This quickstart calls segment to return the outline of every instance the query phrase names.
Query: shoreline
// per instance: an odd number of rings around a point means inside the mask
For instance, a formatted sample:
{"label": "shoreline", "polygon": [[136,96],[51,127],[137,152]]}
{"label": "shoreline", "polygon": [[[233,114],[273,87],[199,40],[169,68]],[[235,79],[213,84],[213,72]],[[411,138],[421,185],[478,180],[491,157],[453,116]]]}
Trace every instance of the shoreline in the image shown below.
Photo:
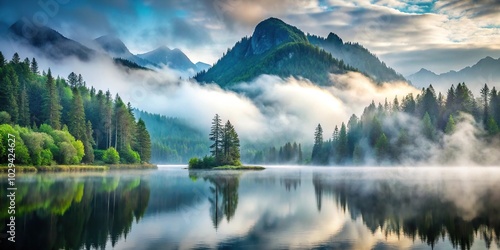
{"label": "shoreline", "polygon": [[186,169],[191,170],[213,170],[217,171],[218,170],[257,170],[257,171],[261,170],[265,170],[265,168],[261,166],[238,166],[224,165],[226,166],[221,166],[210,168],[191,168],[187,167]]}
{"label": "shoreline", "polygon": [[[15,169],[16,173],[33,173],[56,172],[100,172],[118,170],[135,170],[142,169],[147,170],[152,169],[156,169],[159,167],[155,164],[114,164],[112,165],[63,165],[41,166],[37,167],[33,166],[16,166]],[[0,166],[0,174],[8,174],[8,166]]]}

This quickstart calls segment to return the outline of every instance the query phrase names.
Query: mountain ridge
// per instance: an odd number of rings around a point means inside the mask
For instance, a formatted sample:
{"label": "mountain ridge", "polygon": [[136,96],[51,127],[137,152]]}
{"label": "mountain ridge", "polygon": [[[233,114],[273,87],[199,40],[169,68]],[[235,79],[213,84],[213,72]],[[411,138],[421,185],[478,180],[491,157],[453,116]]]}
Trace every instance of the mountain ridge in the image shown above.
{"label": "mountain ridge", "polygon": [[317,46],[332,54],[333,57],[365,73],[377,82],[383,82],[406,81],[405,77],[398,73],[393,69],[389,67],[376,56],[363,46],[357,43],[344,42],[339,36],[332,32],[330,32],[327,38],[309,34],[307,37],[312,44]]}
{"label": "mountain ridge", "polygon": [[40,50],[50,58],[58,60],[67,57],[75,57],[83,61],[89,61],[94,56],[98,54],[97,52],[73,40],[67,38],[58,32],[45,26],[39,27],[31,26],[31,30],[29,33],[27,28],[29,25],[20,19],[8,28],[8,34],[22,43],[32,46]]}
{"label": "mountain ridge", "polygon": [[218,84],[222,87],[230,87],[238,82],[249,81],[262,74],[270,74],[285,77],[293,76],[306,78],[320,85],[327,85],[331,84],[329,74],[332,73],[339,74],[357,70],[332,57],[331,54],[309,43],[306,36],[301,30],[282,21],[276,18],[270,18],[263,21],[257,25],[251,37],[244,37],[225,53],[217,62],[217,63],[205,72],[200,72],[194,77],[197,81],[206,83],[213,82]]}
{"label": "mountain ridge", "polygon": [[119,58],[123,59],[128,60],[135,63],[140,66],[145,67],[149,65],[153,65],[152,63],[131,53],[128,48],[123,42],[123,41],[116,37],[111,35],[104,35],[94,39],[94,40],[100,48],[104,50],[107,54],[114,58]]}
{"label": "mountain ridge", "polygon": [[485,84],[490,84],[500,83],[500,81],[494,79],[500,79],[500,58],[495,59],[490,56],[488,56],[481,59],[476,63],[471,66],[464,67],[458,71],[452,70],[441,74],[437,74],[424,68],[415,73],[406,77],[417,87],[425,87],[431,84],[435,86],[444,85],[457,84],[460,82],[466,82],[469,86],[478,87]]}

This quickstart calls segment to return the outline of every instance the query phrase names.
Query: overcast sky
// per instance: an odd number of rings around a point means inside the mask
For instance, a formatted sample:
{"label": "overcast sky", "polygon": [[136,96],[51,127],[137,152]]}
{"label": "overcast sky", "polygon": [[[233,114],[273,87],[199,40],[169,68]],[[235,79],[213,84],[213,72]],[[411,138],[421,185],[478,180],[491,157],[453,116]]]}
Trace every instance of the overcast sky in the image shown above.
{"label": "overcast sky", "polygon": [[[336,33],[345,41],[359,42],[377,55],[390,66],[405,75],[413,73],[423,67],[438,73],[459,69],[473,64],[485,56],[500,57],[500,0],[450,0],[442,1],[420,0],[411,1],[403,0],[271,0],[149,0],[145,1],[129,0],[42,0],[38,1],[24,0],[0,0],[0,28],[4,29],[17,20],[25,18],[35,23],[41,23],[55,29],[66,36],[84,43],[105,34],[112,34],[122,39],[133,53],[144,53],[162,45],[182,49],[193,62],[202,61],[212,64],[230,47],[244,36],[250,36],[256,24],[269,17],[277,17],[309,33],[326,37],[330,31]],[[51,3],[45,5],[39,3]]]}

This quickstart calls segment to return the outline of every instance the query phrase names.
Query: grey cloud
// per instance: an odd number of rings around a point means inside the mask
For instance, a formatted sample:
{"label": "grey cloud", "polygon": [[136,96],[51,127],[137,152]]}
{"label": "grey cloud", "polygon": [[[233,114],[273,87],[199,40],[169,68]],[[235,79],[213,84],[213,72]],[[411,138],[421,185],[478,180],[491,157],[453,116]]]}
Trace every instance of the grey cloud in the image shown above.
{"label": "grey cloud", "polygon": [[438,7],[438,10],[450,13],[459,15],[464,14],[471,18],[488,18],[488,21],[498,24],[500,23],[498,16],[500,12],[500,1],[496,0],[445,0],[437,3]]}

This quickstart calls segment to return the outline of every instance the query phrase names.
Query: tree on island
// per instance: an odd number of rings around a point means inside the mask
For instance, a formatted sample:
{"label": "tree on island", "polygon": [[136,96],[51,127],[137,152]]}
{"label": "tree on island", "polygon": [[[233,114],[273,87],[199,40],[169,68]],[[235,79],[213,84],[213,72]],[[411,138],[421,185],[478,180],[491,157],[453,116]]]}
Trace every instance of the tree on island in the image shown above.
{"label": "tree on island", "polygon": [[194,158],[190,159],[189,164],[189,168],[210,168],[227,165],[232,166],[241,166],[240,155],[240,143],[238,135],[234,127],[229,120],[222,126],[220,116],[216,113],[212,121],[211,131],[208,138],[213,142],[210,148],[211,156],[206,156],[202,159]]}

